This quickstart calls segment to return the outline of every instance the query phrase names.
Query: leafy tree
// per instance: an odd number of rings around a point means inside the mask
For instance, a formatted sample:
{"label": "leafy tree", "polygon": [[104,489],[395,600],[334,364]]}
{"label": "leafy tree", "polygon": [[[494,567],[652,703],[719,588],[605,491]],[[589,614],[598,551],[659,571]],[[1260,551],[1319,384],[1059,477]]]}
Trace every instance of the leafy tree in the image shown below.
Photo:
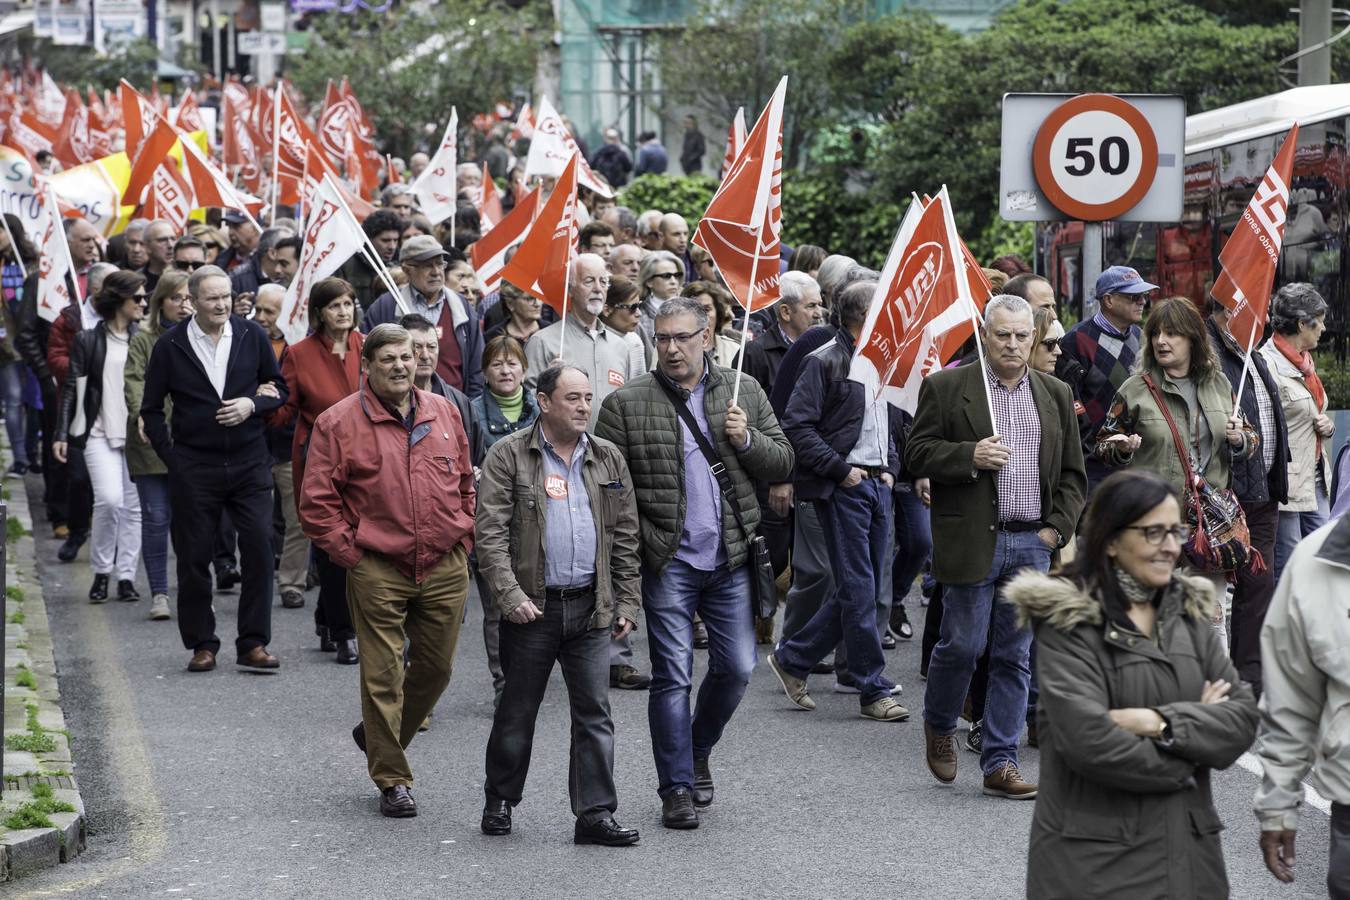
{"label": "leafy tree", "polygon": [[92,86],[100,90],[115,88],[122,77],[140,88],[148,88],[155,76],[159,56],[155,46],[145,39],[116,43],[105,55],[98,55],[85,46],[53,45],[49,39],[26,37],[21,39],[21,51],[36,58],[60,82],[80,88]]}
{"label": "leafy tree", "polygon": [[305,54],[288,61],[287,74],[311,102],[323,98],[327,80],[348,76],[388,152],[411,153],[425,136],[425,124],[433,124],[431,143],[438,141],[452,105],[457,106],[463,124],[472,113],[491,109],[496,102],[529,91],[539,53],[551,30],[546,8],[534,3],[516,12],[492,0],[444,0],[438,3],[401,5],[383,13],[369,12],[315,17],[314,40]]}

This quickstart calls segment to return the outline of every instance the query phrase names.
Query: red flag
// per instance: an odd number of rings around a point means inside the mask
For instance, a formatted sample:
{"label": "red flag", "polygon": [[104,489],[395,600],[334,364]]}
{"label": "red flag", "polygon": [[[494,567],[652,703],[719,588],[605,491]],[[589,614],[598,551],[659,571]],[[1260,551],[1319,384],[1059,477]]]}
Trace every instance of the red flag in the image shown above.
{"label": "red flag", "polygon": [[484,233],[503,220],[503,210],[500,195],[496,185],[490,174],[487,164],[483,162],[481,178],[481,187],[478,193],[476,205],[480,219],[480,231]]}
{"label": "red flag", "polygon": [[746,132],[744,114],[744,108],[740,107],[737,112],[730,126],[727,141],[720,177],[725,178],[741,149],[744,145],[747,137]]}
{"label": "red flag", "polygon": [[346,154],[346,150],[352,125],[351,121],[352,109],[334,82],[330,79],[327,84],[324,106],[316,124],[318,137],[322,147],[331,162],[336,166],[344,164]]}
{"label": "red flag", "polygon": [[154,169],[145,197],[138,210],[138,216],[149,219],[164,219],[171,223],[175,231],[180,232],[186,227],[191,210],[199,205],[192,188],[175,163],[170,158]]}
{"label": "red flag", "polygon": [[65,115],[53,152],[64,167],[69,168],[93,161],[95,157],[90,141],[89,110],[85,107],[76,91],[70,89],[67,93]]}
{"label": "red flag", "polygon": [[565,316],[567,300],[567,272],[576,247],[578,232],[576,218],[578,167],[578,154],[573,154],[543,209],[535,220],[520,247],[501,273],[503,278],[551,306],[561,316]]}
{"label": "red flag", "polygon": [[522,139],[532,138],[535,130],[535,118],[530,104],[526,102],[521,108],[509,136],[513,143]]}
{"label": "red flag", "polygon": [[[123,192],[124,202],[138,203],[145,188],[151,181],[157,167],[164,163],[170,151],[178,139],[178,135],[166,119],[160,118],[149,136],[144,140],[135,156],[126,187]],[[170,159],[168,165],[175,165]]]}
{"label": "red flag", "polygon": [[469,247],[471,262],[486,292],[491,293],[499,288],[507,250],[524,239],[538,212],[538,201],[539,189],[537,188],[527,195],[523,195],[511,212]]}
{"label": "red flag", "polygon": [[180,103],[173,123],[183,131],[191,132],[207,130],[193,92],[189,89],[185,93]]}
{"label": "red flag", "polygon": [[709,205],[692,240],[709,252],[731,291],[744,309],[752,312],[770,305],[779,299],[782,149],[782,119],[787,76],[781,81]]}
{"label": "red flag", "polygon": [[125,137],[125,151],[130,159],[135,159],[142,143],[153,129],[157,116],[154,105],[124,79],[119,84],[119,94]]}
{"label": "red flag", "polygon": [[338,91],[345,99],[351,111],[349,126],[358,152],[361,156],[363,169],[362,188],[363,196],[372,191],[378,186],[380,171],[384,161],[375,143],[375,132],[372,122],[366,114],[345,76]]}
{"label": "red flag", "polygon": [[43,132],[38,130],[39,123],[27,113],[21,115],[11,111],[9,121],[4,137],[4,144],[25,154],[31,162],[38,152],[42,150],[52,151],[54,143]]}
{"label": "red flag", "polygon": [[392,156],[385,154],[386,172],[386,184],[397,184],[402,183],[402,179],[401,175],[393,164]]}
{"label": "red flag", "polygon": [[1296,122],[1219,256],[1221,271],[1210,293],[1229,311],[1229,334],[1249,352],[1262,337],[1268,316],[1270,296],[1285,229],[1298,127]]}

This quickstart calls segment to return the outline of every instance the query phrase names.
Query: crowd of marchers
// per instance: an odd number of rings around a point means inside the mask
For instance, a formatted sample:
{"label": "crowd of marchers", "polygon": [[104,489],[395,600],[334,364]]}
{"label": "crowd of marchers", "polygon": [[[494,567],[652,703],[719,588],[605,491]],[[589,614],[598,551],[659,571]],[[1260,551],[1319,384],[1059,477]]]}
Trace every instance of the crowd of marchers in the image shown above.
{"label": "crowd of marchers", "polygon": [[[784,250],[777,304],[746,317],[679,214],[630,210],[589,192],[563,318],[509,282],[487,292],[457,239],[419,215],[411,192],[392,184],[362,226],[394,279],[395,294],[361,256],[308,289],[309,336],[289,344],[277,319],[303,247],[295,220],[276,215],[262,231],[243,213],[220,210],[180,231],[164,220],[134,221],[108,241],[85,219],[65,218],[75,301],[51,323],[37,313],[38,255],[13,215],[3,242],[3,397],[14,475],[39,474],[46,520],[67,564],[87,546],[91,603],[149,601],[148,619],[176,621],[191,673],[215,670],[221,648],[213,597],[238,589],[234,655],[239,666],[276,671],[272,622],[311,605],[317,645],[361,672],[360,720],[352,730],[387,817],[417,815],[408,749],[447,686],[472,583],[478,598],[496,713],[485,756],[484,833],[507,834],[524,792],[536,717],[556,662],[564,675],[572,719],[569,785],[578,843],[634,844],[639,832],[616,823],[610,690],[646,690],[661,824],[694,829],[714,800],[713,757],[762,655],[790,705],[812,712],[811,676],[857,698],[863,721],[908,722],[886,655],[916,636],[909,614],[922,615],[922,724],[927,767],[941,784],[957,783],[961,749],[975,752],[977,788],[991,797],[1034,801],[1027,892],[1036,897],[1225,895],[1227,885],[1209,777],[1255,745],[1266,774],[1256,798],[1265,860],[1277,878],[1291,880],[1303,777],[1333,801],[1332,896],[1350,896],[1348,698],[1350,491],[1314,358],[1329,307],[1309,284],[1284,284],[1273,297],[1267,339],[1249,354],[1228,333],[1225,312],[1164,296],[1128,267],[1110,267],[1096,282],[1097,313],[1065,330],[1049,283],[1013,256],[994,261],[978,342],[923,382],[913,417],[848,378],[880,276],[847,256],[807,244]],[[1206,511],[1224,504],[1242,525],[1220,553]],[[1022,777],[1023,753],[1039,752],[1039,785]],[[633,629],[646,628],[649,661],[634,657]],[[695,654],[707,651],[707,674],[694,690]]]}

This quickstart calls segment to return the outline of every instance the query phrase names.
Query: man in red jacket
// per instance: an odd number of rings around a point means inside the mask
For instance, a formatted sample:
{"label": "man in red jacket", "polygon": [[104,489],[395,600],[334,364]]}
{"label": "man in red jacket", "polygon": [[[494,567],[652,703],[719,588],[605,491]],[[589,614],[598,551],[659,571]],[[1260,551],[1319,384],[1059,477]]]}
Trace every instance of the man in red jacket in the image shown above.
{"label": "man in red jacket", "polygon": [[[418,811],[409,789],[414,779],[404,751],[448,684],[468,589],[467,557],[473,542],[475,495],[471,457],[462,419],[451,402],[413,387],[415,366],[410,332],[392,323],[372,329],[362,349],[363,387],[322,413],[314,423],[301,489],[300,516],[306,535],[337,564],[348,569],[347,594],[360,652],[363,721],[353,729],[353,738],[367,756],[369,775],[381,791],[381,814],[391,817],[414,817]],[[402,658],[405,636],[409,643],[407,669]]]}

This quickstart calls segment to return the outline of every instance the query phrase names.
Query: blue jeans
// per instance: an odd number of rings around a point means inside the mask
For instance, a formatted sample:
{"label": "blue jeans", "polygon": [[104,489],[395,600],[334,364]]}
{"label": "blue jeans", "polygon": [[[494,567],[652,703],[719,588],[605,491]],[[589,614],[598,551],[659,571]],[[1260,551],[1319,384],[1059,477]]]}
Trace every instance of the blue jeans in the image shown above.
{"label": "blue jeans", "polygon": [[0,366],[0,397],[4,405],[4,422],[11,450],[16,464],[27,466],[29,462],[25,437],[26,412],[23,400],[24,387],[27,374],[23,362],[14,362]]}
{"label": "blue jeans", "polygon": [[931,523],[928,509],[924,505],[911,484],[902,484],[896,488],[894,495],[894,523],[896,542],[892,582],[893,606],[902,605],[932,551]]}
{"label": "blue jeans", "polygon": [[1330,513],[1330,501],[1320,477],[1316,486],[1317,509],[1312,511],[1296,512],[1279,511],[1278,518],[1273,575],[1277,585],[1284,567],[1297,544],[1311,533],[1327,523]]}
{"label": "blue jeans", "polygon": [[[649,723],[661,797],[680,787],[692,790],[694,757],[708,757],[741,701],[757,661],[747,567],[730,570],[724,566],[712,571],[698,570],[675,558],[659,574],[643,568],[643,588],[652,670],[649,703]],[[699,688],[696,707],[691,719],[689,698],[693,675],[693,616],[697,611],[705,625],[709,639],[709,670]]]}
{"label": "blue jeans", "polygon": [[774,650],[777,662],[789,673],[802,679],[843,640],[846,650],[849,678],[861,691],[861,703],[866,706],[888,695],[891,685],[883,679],[884,660],[877,620],[877,603],[882,587],[886,555],[889,551],[890,523],[892,504],[891,489],[879,479],[868,477],[852,488],[837,487],[829,499],[815,504],[835,576],[835,588],[808,623]]}
{"label": "blue jeans", "polygon": [[168,594],[167,562],[171,519],[169,476],[164,474],[136,475],[134,481],[140,501],[142,515],[141,526],[142,531],[141,554],[152,594]]}
{"label": "blue jeans", "polygon": [[1030,629],[1017,627],[1015,608],[997,597],[1005,583],[1025,568],[1047,573],[1052,552],[1034,532],[1013,533],[998,531],[990,574],[971,585],[944,585],[944,606],[939,641],[934,649],[929,666],[924,715],[926,723],[939,735],[954,734],[975,667],[988,645],[990,652],[987,696],[983,722],[981,766],[986,776],[1007,762],[1018,763],[1017,745],[1026,721],[1030,675],[1029,652],[1032,636]]}

